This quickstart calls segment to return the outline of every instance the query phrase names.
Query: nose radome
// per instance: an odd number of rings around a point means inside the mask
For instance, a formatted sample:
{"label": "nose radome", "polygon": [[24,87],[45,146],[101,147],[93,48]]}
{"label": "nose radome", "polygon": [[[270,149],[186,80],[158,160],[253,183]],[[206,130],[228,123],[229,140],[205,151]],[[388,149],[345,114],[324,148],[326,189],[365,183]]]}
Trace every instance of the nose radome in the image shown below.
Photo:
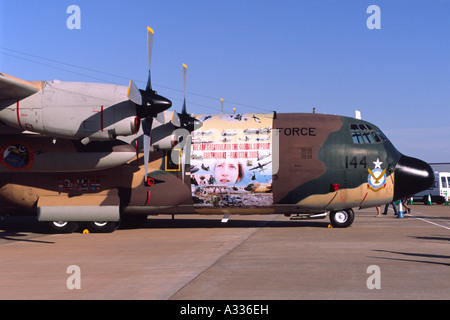
{"label": "nose radome", "polygon": [[394,169],[394,177],[395,181],[394,188],[394,200],[398,200],[415,194],[431,187],[434,182],[434,173],[431,167],[425,162],[421,160],[403,155],[402,155]]}

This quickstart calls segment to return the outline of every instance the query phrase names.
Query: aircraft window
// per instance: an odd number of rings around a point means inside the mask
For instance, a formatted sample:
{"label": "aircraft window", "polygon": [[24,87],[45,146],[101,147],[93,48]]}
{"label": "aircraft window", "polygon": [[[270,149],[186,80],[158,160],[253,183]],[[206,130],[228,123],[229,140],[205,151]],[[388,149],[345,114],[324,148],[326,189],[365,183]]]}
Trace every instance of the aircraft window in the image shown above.
{"label": "aircraft window", "polygon": [[377,135],[384,141],[387,141],[388,140],[386,136],[379,130],[376,130]]}
{"label": "aircraft window", "polygon": [[357,126],[353,124],[351,125],[351,129],[353,141],[356,144],[363,143],[362,137],[360,132]]}
{"label": "aircraft window", "polygon": [[367,124],[365,125],[370,132],[374,140],[376,141],[372,142],[373,143],[381,142],[382,141],[382,137],[381,139],[370,125]]}
{"label": "aircraft window", "polygon": [[447,184],[447,180],[446,177],[441,177],[442,187],[444,188],[448,188]]}
{"label": "aircraft window", "polygon": [[374,143],[378,143],[389,140],[386,137],[379,129],[375,130],[369,125],[359,124],[360,125],[355,124],[351,124],[351,130],[353,142],[356,144],[369,143],[369,144]]}
{"label": "aircraft window", "polygon": [[356,144],[363,143],[362,141],[362,137],[361,137],[360,133],[356,132],[354,133],[352,133],[353,142]]}
{"label": "aircraft window", "polygon": [[370,141],[368,141],[367,134],[367,132],[363,132],[361,135],[363,138],[363,143],[370,143]]}
{"label": "aircraft window", "polygon": [[359,128],[360,130],[365,131],[368,129],[363,125],[361,124],[360,123]]}
{"label": "aircraft window", "polygon": [[365,138],[370,142],[368,143],[374,143],[376,142],[374,138],[373,137],[373,136],[370,131],[366,131],[364,134]]}
{"label": "aircraft window", "polygon": [[377,141],[375,142],[380,142],[382,141],[380,137],[375,133],[377,132],[371,131],[372,134],[374,139]]}

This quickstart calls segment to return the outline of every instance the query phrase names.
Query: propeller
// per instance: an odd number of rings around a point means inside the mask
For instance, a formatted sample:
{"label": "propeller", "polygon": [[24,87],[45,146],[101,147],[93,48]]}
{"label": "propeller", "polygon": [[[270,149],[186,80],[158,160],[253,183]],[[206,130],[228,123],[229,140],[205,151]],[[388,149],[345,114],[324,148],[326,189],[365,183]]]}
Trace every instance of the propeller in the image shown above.
{"label": "propeller", "polygon": [[193,117],[187,113],[186,100],[186,84],[187,68],[186,64],[182,64],[183,70],[183,81],[184,99],[183,103],[182,112],[178,114],[180,122],[180,127],[186,129],[190,133],[195,130],[201,127],[202,126],[202,122]]}
{"label": "propeller", "polygon": [[142,127],[144,135],[143,139],[144,147],[144,156],[145,178],[144,176],[145,183],[147,183],[148,173],[148,167],[151,139],[151,131],[153,120],[157,115],[157,114],[166,110],[172,106],[172,102],[168,99],[159,95],[152,89],[151,82],[151,61],[154,33],[153,29],[147,26],[147,43],[148,65],[148,78],[146,88],[145,90],[139,89],[131,79],[128,87],[127,98],[130,100],[136,105],[136,114],[141,119]]}
{"label": "propeller", "polygon": [[[187,113],[186,100],[186,83],[187,69],[187,65],[183,63],[182,67],[183,69],[183,86],[184,96],[183,105],[181,113],[174,112],[172,118],[172,124],[182,129],[183,129],[181,137],[186,140],[182,149],[181,150],[181,156],[182,178],[183,183],[184,181],[185,170],[186,156],[186,146],[190,141],[190,134],[195,130],[202,126],[202,122],[193,117]],[[183,142],[180,139],[179,142]],[[187,131],[188,134],[186,134],[186,129]]]}

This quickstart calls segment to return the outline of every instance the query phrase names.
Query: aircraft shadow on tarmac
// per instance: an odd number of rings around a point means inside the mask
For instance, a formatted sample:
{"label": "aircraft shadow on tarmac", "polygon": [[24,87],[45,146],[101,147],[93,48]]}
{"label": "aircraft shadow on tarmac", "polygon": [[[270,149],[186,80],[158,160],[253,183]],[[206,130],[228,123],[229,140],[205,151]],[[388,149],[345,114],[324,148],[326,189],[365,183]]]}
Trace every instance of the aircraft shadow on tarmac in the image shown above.
{"label": "aircraft shadow on tarmac", "polygon": [[50,243],[54,243],[50,241],[45,241],[33,239],[29,238],[29,233],[36,234],[48,234],[47,230],[43,225],[39,223],[35,217],[23,216],[18,217],[9,217],[0,221],[0,239],[4,240],[17,241],[27,242]]}
{"label": "aircraft shadow on tarmac", "polygon": [[[189,219],[176,217],[175,219],[168,218],[166,219],[152,219],[150,216],[145,223],[139,227],[127,227],[119,228],[117,232],[123,229],[156,229],[211,228],[300,228],[305,227],[324,228],[328,228],[329,223],[327,219],[322,220],[278,221],[233,219],[231,218],[227,223],[222,223],[220,219],[206,219],[202,218],[196,219]],[[0,221],[0,239],[17,240],[26,236],[25,233],[44,234],[49,233],[45,226],[37,221],[36,217],[23,216],[19,217],[8,217]],[[83,228],[77,231],[82,232]]]}
{"label": "aircraft shadow on tarmac", "polygon": [[450,237],[446,236],[438,237],[439,236],[431,237],[426,237],[421,236],[417,237],[414,237],[412,238],[424,240],[428,240],[445,241],[450,241]]}
{"label": "aircraft shadow on tarmac", "polygon": [[416,215],[416,214],[412,217],[419,218],[430,220],[450,220],[450,215],[449,217],[437,216],[420,215]]}
{"label": "aircraft shadow on tarmac", "polygon": [[154,229],[167,228],[293,228],[306,227],[327,228],[329,224],[328,220],[316,221],[310,221],[306,220],[300,221],[278,221],[256,220],[245,220],[241,219],[237,220],[230,219],[228,222],[224,223],[217,219],[185,219],[181,218],[169,219],[153,219],[149,218],[142,228]]}
{"label": "aircraft shadow on tarmac", "polygon": [[[373,258],[389,260],[401,261],[408,262],[414,262],[439,265],[450,266],[450,257],[449,255],[440,255],[424,253],[419,253],[401,252],[385,250],[372,250],[375,252],[385,253],[395,255],[394,257],[371,257]],[[437,261],[435,259],[447,259],[444,261],[449,261],[449,262]],[[413,257],[409,260],[408,257]],[[428,260],[422,260],[426,258]]]}

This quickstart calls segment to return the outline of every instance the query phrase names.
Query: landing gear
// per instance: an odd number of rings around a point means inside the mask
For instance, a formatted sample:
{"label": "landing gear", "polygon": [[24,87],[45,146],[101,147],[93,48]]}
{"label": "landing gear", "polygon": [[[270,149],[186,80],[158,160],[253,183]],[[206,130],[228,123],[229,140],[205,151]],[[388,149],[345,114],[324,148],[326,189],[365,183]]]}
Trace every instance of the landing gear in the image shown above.
{"label": "landing gear", "polygon": [[57,221],[52,221],[50,222],[46,222],[49,232],[54,233],[72,233],[79,229],[80,223],[85,228],[89,230],[89,232],[96,233],[110,233],[116,230],[119,226],[119,222],[79,222]]}
{"label": "landing gear", "polygon": [[351,209],[345,209],[347,210],[331,211],[329,215],[330,221],[332,226],[336,228],[346,228],[350,226],[353,222],[354,220],[354,211]]}
{"label": "landing gear", "polygon": [[71,233],[77,230],[79,226],[80,225],[76,222],[58,221],[53,221],[49,222],[46,222],[47,226],[47,227],[51,233]]}
{"label": "landing gear", "polygon": [[119,224],[118,222],[89,222],[85,223],[86,227],[90,232],[97,233],[110,233],[114,231],[118,228]]}

